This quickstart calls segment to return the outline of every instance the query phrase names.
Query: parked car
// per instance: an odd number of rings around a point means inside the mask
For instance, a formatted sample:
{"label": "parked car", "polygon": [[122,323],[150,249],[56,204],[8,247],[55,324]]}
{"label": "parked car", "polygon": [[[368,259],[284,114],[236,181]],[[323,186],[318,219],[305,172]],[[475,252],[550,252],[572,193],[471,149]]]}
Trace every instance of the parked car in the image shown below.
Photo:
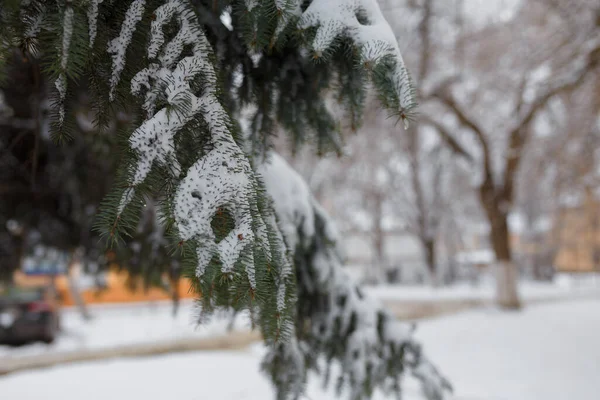
{"label": "parked car", "polygon": [[0,288],[0,344],[23,344],[35,341],[42,341],[48,343],[53,342],[57,336],[60,328],[59,307],[56,291],[51,287],[25,287],[9,286],[4,289]]}

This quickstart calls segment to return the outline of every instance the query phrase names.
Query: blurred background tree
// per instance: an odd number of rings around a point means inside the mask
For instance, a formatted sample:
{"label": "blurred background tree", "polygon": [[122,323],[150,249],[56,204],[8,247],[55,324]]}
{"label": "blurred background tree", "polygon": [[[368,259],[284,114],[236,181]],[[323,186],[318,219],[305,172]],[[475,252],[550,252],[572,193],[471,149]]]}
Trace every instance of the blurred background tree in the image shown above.
{"label": "blurred background tree", "polygon": [[[347,135],[346,152],[354,162],[341,160],[339,169],[331,168],[332,159],[318,161],[305,154],[290,158],[318,192],[327,209],[341,220],[354,264],[371,263],[382,269],[398,270],[406,282],[419,280],[435,271],[448,279],[476,274],[477,265],[497,264],[498,301],[507,308],[519,307],[517,276],[550,279],[555,268],[568,272],[593,270],[586,266],[600,240],[581,219],[597,208],[598,132],[600,9],[595,1],[546,1],[540,0],[493,2],[483,7],[467,0],[445,2],[433,0],[396,1],[388,0],[379,3],[393,25],[417,84],[420,105],[418,121],[406,135],[398,135],[398,128],[375,109],[367,109],[360,135]],[[358,254],[366,252],[374,255],[371,262]]]}

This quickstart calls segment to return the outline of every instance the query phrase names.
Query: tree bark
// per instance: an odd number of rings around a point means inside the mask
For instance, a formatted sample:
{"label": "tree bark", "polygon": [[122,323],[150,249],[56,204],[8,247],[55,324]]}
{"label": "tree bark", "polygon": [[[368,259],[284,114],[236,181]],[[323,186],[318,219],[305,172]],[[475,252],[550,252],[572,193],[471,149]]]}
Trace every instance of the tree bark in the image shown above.
{"label": "tree bark", "polygon": [[386,262],[385,245],[385,240],[383,230],[379,227],[375,227],[373,234],[373,246],[375,251],[371,276],[375,283],[380,283],[383,279],[383,271],[385,267]]}
{"label": "tree bark", "polygon": [[178,314],[180,302],[180,284],[181,272],[178,264],[172,264],[169,271],[169,275],[171,295],[172,301],[172,316],[176,317]]}
{"label": "tree bark", "polygon": [[385,233],[383,229],[383,197],[378,193],[373,193],[374,211],[374,224],[372,236],[372,241],[374,252],[374,256],[373,265],[371,269],[370,278],[376,283],[381,283],[384,279],[384,271],[387,259],[385,251]]}
{"label": "tree bark", "polygon": [[518,271],[516,266],[512,259],[509,230],[508,227],[508,215],[500,210],[498,205],[484,202],[490,223],[490,236],[491,242],[496,258],[496,280],[497,284],[496,293],[497,301],[499,306],[506,309],[521,309],[521,304],[517,289]]}
{"label": "tree bark", "polygon": [[71,260],[68,267],[67,274],[68,289],[75,305],[85,322],[92,319],[84,299],[81,293],[77,279],[74,275],[77,262],[74,258],[75,256],[75,252],[73,252]]}
{"label": "tree bark", "polygon": [[426,267],[427,267],[430,276],[431,284],[434,286],[438,286],[440,282],[437,275],[435,245],[435,241],[429,238],[422,238],[422,245],[425,252]]}

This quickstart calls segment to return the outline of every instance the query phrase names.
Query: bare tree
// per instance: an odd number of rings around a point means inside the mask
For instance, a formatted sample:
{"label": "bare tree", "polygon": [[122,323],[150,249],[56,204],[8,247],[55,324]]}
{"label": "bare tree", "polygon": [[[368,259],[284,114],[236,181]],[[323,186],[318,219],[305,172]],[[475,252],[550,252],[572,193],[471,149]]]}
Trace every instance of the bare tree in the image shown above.
{"label": "bare tree", "polygon": [[402,155],[407,159],[406,167],[401,171],[397,170],[392,172],[393,182],[391,195],[394,207],[394,212],[398,214],[406,230],[418,239],[422,248],[426,265],[433,285],[439,284],[437,250],[437,246],[443,221],[449,215],[451,210],[449,206],[452,197],[447,185],[451,170],[446,168],[453,162],[438,141],[428,146],[423,144],[423,138],[432,136],[426,136],[424,129],[414,129],[407,133]]}
{"label": "bare tree", "polygon": [[[466,178],[462,170],[457,168],[457,161],[441,146],[439,129],[445,129],[440,125],[421,115],[418,122],[407,132],[397,132],[404,156],[407,160],[406,177],[402,177],[402,171],[395,171],[396,176],[401,176],[394,190],[397,208],[396,212],[400,213],[406,229],[418,239],[422,247],[426,265],[434,284],[439,281],[438,270],[437,249],[443,223],[455,217],[456,208],[452,207],[452,203],[461,201],[470,195],[470,189],[460,193],[448,186],[450,182]],[[433,0],[409,1],[408,10],[419,19],[414,28],[415,35],[410,54],[415,56],[407,61],[416,74],[418,96],[423,98],[423,89],[439,75],[433,57],[434,53],[444,49],[444,45],[431,42],[432,33],[449,18],[439,8],[440,3]],[[460,20],[449,22],[461,24]]]}
{"label": "bare tree", "polygon": [[[576,18],[582,10],[568,10],[561,8],[547,10],[535,1],[528,1],[518,13],[519,17],[506,24],[469,33],[460,40],[470,54],[471,67],[460,76],[445,80],[430,92],[429,101],[434,104],[428,110],[428,122],[435,126],[450,148],[471,162],[472,168],[479,173],[478,197],[490,225],[490,241],[498,263],[498,303],[505,308],[520,308],[520,302],[517,291],[517,268],[513,259],[509,234],[508,217],[515,203],[516,183],[527,145],[535,131],[539,116],[547,112],[551,101],[562,95],[579,89],[597,67],[600,53],[599,28],[596,21],[588,19],[589,13]],[[529,26],[528,37],[514,37],[524,25]],[[448,116],[457,123],[452,127],[435,115]],[[505,60],[503,69],[498,62],[500,55]],[[551,22],[547,22],[547,13],[554,13]]]}

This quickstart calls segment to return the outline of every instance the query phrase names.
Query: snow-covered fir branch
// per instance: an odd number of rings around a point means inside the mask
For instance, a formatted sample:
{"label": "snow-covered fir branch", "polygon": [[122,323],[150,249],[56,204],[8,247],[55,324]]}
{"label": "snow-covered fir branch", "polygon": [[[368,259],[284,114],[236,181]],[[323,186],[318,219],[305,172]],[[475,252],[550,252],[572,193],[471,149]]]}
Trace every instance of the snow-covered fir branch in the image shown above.
{"label": "snow-covered fir branch", "polygon": [[66,98],[67,86],[66,70],[68,65],[69,55],[69,51],[71,44],[71,40],[73,32],[73,22],[74,12],[73,8],[69,6],[66,9],[64,13],[62,37],[62,46],[60,56],[60,72],[58,77],[55,82],[55,86],[59,94],[59,125],[63,124],[65,117],[65,107],[64,103]]}
{"label": "snow-covered fir branch", "polygon": [[[187,2],[180,0],[171,0],[154,10],[148,53],[151,64],[137,73],[131,83],[132,94],[140,95],[145,90],[144,108],[149,116],[132,134],[129,141],[131,147],[138,155],[138,160],[131,172],[130,187],[123,195],[118,210],[120,214],[134,196],[136,186],[145,180],[154,164],[167,167],[175,180],[183,175],[174,196],[173,212],[180,240],[196,242],[197,267],[196,274],[201,281],[213,257],[218,255],[221,273],[231,276],[236,262],[243,261],[250,287],[255,290],[257,285],[254,261],[241,260],[244,252],[254,253],[253,246],[258,246],[270,262],[272,258],[266,222],[258,207],[257,191],[258,183],[247,157],[234,141],[230,130],[231,120],[217,97],[216,74],[209,57],[211,50],[208,42]],[[177,158],[175,141],[177,135],[189,122],[199,117],[206,122],[210,136],[210,149],[186,171],[182,171]],[[213,217],[224,210],[229,212],[234,221],[234,228],[218,242],[211,224]],[[284,312],[287,278],[291,275],[291,266],[284,262],[278,275],[277,312]],[[163,29],[174,17],[179,22],[179,31],[167,42]],[[204,85],[200,94],[194,92],[190,83],[201,77]],[[167,104],[156,111],[158,98],[166,100]],[[191,55],[183,57],[184,47],[191,47]],[[273,217],[270,225],[276,230]],[[277,258],[285,260],[285,254]]]}
{"label": "snow-covered fir branch", "polygon": [[89,37],[89,47],[92,48],[94,44],[96,38],[97,32],[97,22],[99,9],[99,5],[105,0],[90,0],[88,7],[87,15],[88,19]]}
{"label": "snow-covered fir branch", "polygon": [[275,4],[277,11],[278,18],[277,25],[276,29],[274,33],[274,40],[277,40],[278,38],[287,26],[292,18],[293,17],[300,17],[302,14],[301,10],[302,0],[275,0]]}
{"label": "snow-covered fir branch", "polygon": [[40,31],[42,27],[42,23],[46,14],[46,7],[42,4],[39,9],[36,15],[32,17],[24,13],[23,17],[28,23],[28,25],[24,37],[30,39],[36,37]]}
{"label": "snow-covered fir branch", "polygon": [[368,69],[373,69],[380,63],[391,57],[394,61],[393,69],[386,74],[393,84],[393,91],[399,102],[399,113],[402,119],[406,121],[406,114],[416,106],[413,86],[407,69],[404,62],[394,33],[382,14],[376,0],[314,0],[302,15],[300,26],[305,29],[311,27],[318,27],[312,46],[315,58],[320,58],[333,47],[341,36],[348,35],[360,49],[362,64]]}
{"label": "snow-covered fir branch", "polygon": [[[420,346],[413,337],[414,326],[397,320],[375,301],[364,294],[344,270],[339,245],[339,238],[333,222],[312,196],[306,183],[278,154],[271,154],[270,160],[257,168],[263,177],[268,192],[273,199],[280,228],[294,255],[298,287],[297,326],[306,328],[297,332],[299,342],[273,349],[265,358],[263,366],[271,375],[278,387],[300,396],[306,376],[306,369],[317,366],[321,361],[338,364],[340,372],[337,378],[338,388],[349,392],[349,399],[367,399],[374,387],[390,391],[399,391],[401,375],[406,367],[421,381],[424,395],[431,400],[441,400],[452,388],[422,353]],[[281,364],[289,365],[289,369],[283,368]]]}
{"label": "snow-covered fir branch", "polygon": [[129,7],[126,13],[125,18],[121,26],[121,30],[119,36],[112,40],[108,45],[107,51],[111,54],[113,63],[110,84],[109,98],[113,100],[116,87],[119,82],[121,73],[125,66],[127,49],[131,41],[138,22],[141,21],[145,8],[146,0],[134,0]]}

